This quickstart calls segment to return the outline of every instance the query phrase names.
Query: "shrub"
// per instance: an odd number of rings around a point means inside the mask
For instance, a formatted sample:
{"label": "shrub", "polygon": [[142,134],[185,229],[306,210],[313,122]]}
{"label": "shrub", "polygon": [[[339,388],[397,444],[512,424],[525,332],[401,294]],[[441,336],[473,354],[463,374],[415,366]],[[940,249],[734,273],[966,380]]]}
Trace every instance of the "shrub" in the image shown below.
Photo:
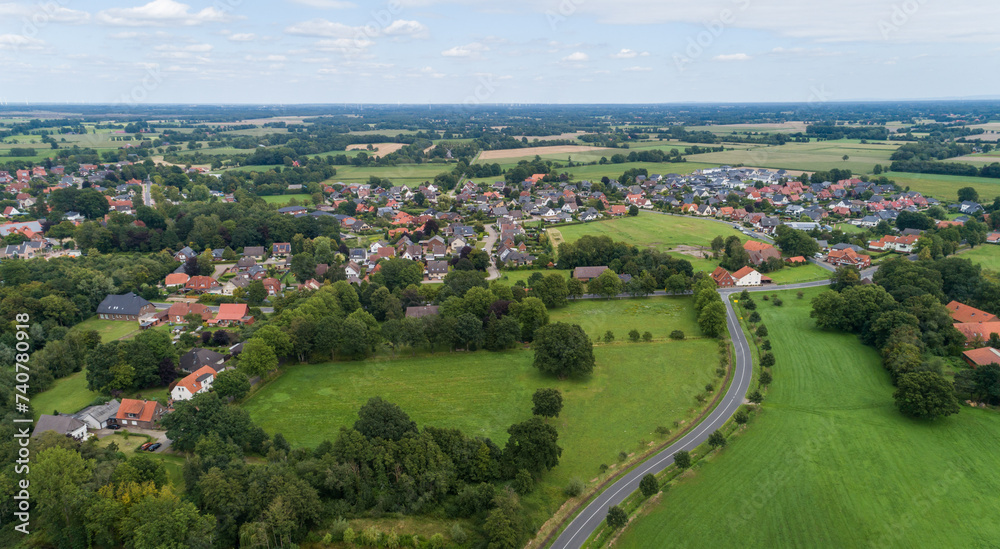
{"label": "shrub", "polygon": [[644,342],[651,342],[653,338],[652,334],[648,331],[647,331],[643,333],[642,338]]}
{"label": "shrub", "polygon": [[761,345],[761,349],[767,351],[771,350],[771,345],[770,340],[764,340]]}
{"label": "shrub", "polygon": [[640,489],[643,495],[647,498],[659,492],[659,482],[653,474],[646,474],[642,479],[640,483]]}
{"label": "shrub", "polygon": [[756,311],[754,311],[749,315],[748,320],[749,322],[755,324],[759,323],[761,321],[761,317],[759,313]]}
{"label": "shrub", "polygon": [[641,336],[640,332],[636,329],[632,329],[628,334],[629,338],[632,342],[637,342],[640,340]]}
{"label": "shrub", "polygon": [[658,426],[655,430],[656,434],[660,435],[662,436],[670,433],[670,429],[664,426]]}
{"label": "shrub", "polygon": [[774,365],[776,361],[775,356],[770,352],[765,352],[761,357],[760,361],[762,366],[766,367],[770,367]]}
{"label": "shrub", "polygon": [[342,535],[342,540],[349,545],[349,544],[353,543],[356,538],[356,534],[352,528],[347,528]]}
{"label": "shrub", "polygon": [[765,337],[768,335],[768,331],[765,325],[760,325],[756,331],[756,335],[759,337]]}
{"label": "shrub", "polygon": [[772,301],[773,305],[779,307],[783,305],[783,299],[782,301],[779,297],[775,297]]}
{"label": "shrub", "polygon": [[804,292],[800,291],[798,291],[797,294],[797,298],[799,299],[803,299],[804,297]]}
{"label": "shrub", "polygon": [[717,430],[711,434],[708,440],[709,445],[715,448],[720,448],[726,446],[726,438],[720,430]]}
{"label": "shrub", "polygon": [[622,451],[618,454],[619,461],[624,461],[628,458],[628,454],[626,452]]}
{"label": "shrub", "polygon": [[765,301],[768,301],[769,299],[770,298],[766,295],[765,295],[761,298]]}
{"label": "shrub", "polygon": [[756,390],[747,397],[749,401],[759,405],[763,400],[763,396],[759,390]]}
{"label": "shrub", "polygon": [[429,541],[429,546],[433,549],[443,549],[446,545],[444,537],[441,533],[437,533],[432,535]]}
{"label": "shrub", "polygon": [[344,539],[344,534],[349,528],[349,524],[347,520],[342,517],[338,517],[331,526],[330,530],[330,534],[335,540],[339,541]]}
{"label": "shrub", "polygon": [[599,467],[599,471],[602,473],[606,472],[609,468],[610,467],[606,464],[601,464]]}
{"label": "shrub", "polygon": [[450,535],[451,539],[456,543],[460,545],[464,544],[468,538],[467,534],[460,524],[456,524],[451,528]]}
{"label": "shrub", "polygon": [[716,369],[716,376],[721,378],[725,376],[726,374],[726,369],[722,367]]}
{"label": "shrub", "polygon": [[685,335],[683,331],[679,330],[675,330],[670,333],[669,337],[672,339],[677,340],[681,340],[685,339]]}
{"label": "shrub", "polygon": [[691,457],[689,451],[677,451],[673,456],[674,462],[679,469],[688,469],[691,465]]}
{"label": "shrub", "polygon": [[381,537],[381,534],[375,526],[371,526],[362,531],[358,538],[358,543],[363,546],[372,547],[376,547]]}
{"label": "shrub", "polygon": [[713,384],[709,383],[705,385],[705,390],[707,393],[711,393],[714,392],[715,389]]}
{"label": "shrub", "polygon": [[578,478],[573,478],[564,489],[564,494],[569,497],[576,497],[582,494],[584,489],[584,484],[582,480]]}
{"label": "shrub", "polygon": [[747,423],[749,419],[748,413],[744,410],[739,410],[734,417],[735,422],[740,425],[743,425]]}
{"label": "shrub", "polygon": [[615,337],[612,331],[610,330],[609,330],[604,334],[603,338],[606,343],[610,343],[614,341]]}

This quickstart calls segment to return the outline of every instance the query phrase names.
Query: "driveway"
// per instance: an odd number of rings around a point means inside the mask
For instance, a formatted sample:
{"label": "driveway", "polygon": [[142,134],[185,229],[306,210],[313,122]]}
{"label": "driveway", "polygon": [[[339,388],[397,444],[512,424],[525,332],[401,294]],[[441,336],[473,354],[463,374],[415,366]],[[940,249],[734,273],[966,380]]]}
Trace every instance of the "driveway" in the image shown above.
{"label": "driveway", "polygon": [[494,264],[494,251],[499,235],[496,230],[492,225],[488,225],[486,228],[488,234],[484,242],[484,249],[490,257],[490,263],[487,270],[488,274],[487,280],[490,281],[498,279],[500,277],[500,273]]}
{"label": "driveway", "polygon": [[[165,431],[157,430],[141,429],[133,427],[126,430],[133,434],[146,435],[152,437],[153,441],[160,443],[161,447],[157,449],[154,453],[162,453],[171,447],[172,440],[168,439]],[[91,432],[101,439],[116,433],[121,432],[121,430],[99,429]]]}

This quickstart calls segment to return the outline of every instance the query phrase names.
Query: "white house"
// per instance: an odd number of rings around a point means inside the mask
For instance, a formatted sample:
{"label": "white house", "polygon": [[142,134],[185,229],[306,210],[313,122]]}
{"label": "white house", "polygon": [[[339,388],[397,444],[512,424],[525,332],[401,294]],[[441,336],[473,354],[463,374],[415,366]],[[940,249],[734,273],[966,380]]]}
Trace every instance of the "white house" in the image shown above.
{"label": "white house", "polygon": [[205,392],[210,390],[216,374],[216,370],[210,366],[205,366],[190,374],[178,382],[171,392],[171,398],[175,401],[190,400],[194,395]]}
{"label": "white house", "polygon": [[736,287],[755,286],[760,286],[762,282],[762,277],[760,273],[750,267],[745,267],[732,274]]}
{"label": "white house", "polygon": [[113,399],[104,404],[88,407],[75,414],[73,417],[83,422],[91,429],[102,429],[107,427],[109,419],[115,417],[118,411],[120,404],[118,400]]}
{"label": "white house", "polygon": [[57,415],[41,415],[36,423],[31,437],[36,437],[47,431],[53,431],[63,435],[70,436],[78,440],[85,440],[88,435],[87,426],[83,421],[69,416]]}

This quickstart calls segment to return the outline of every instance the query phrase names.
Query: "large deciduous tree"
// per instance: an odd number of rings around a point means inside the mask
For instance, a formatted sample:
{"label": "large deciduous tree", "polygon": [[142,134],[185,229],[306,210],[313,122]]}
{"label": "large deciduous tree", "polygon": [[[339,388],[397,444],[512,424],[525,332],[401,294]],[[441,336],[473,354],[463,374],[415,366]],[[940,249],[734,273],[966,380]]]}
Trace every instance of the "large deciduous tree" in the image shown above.
{"label": "large deciduous tree", "polygon": [[554,374],[562,379],[572,376],[586,375],[592,372],[595,364],[592,343],[580,326],[563,323],[554,323],[537,329],[532,347],[535,353],[534,366],[544,373]]}
{"label": "large deciduous tree", "polygon": [[912,417],[924,419],[932,419],[958,413],[960,408],[954,392],[954,387],[941,373],[924,371],[904,374],[899,378],[894,398],[898,409],[904,414]]}

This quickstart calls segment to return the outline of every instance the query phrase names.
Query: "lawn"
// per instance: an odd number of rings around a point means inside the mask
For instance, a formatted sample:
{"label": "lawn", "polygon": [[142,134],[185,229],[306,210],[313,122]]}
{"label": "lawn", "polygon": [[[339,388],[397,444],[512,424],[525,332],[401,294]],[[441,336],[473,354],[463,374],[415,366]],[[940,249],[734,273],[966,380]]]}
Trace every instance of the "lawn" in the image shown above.
{"label": "lawn", "polygon": [[[861,144],[855,140],[839,140],[804,143],[791,142],[778,146],[745,145],[736,150],[692,155],[687,158],[700,162],[711,162],[719,164],[742,165],[775,169],[783,169],[813,171],[823,171],[835,168],[849,169],[858,174],[871,172],[875,164],[887,165],[891,163],[889,158],[899,145],[894,143],[875,143]],[[845,161],[842,157],[846,155],[850,158]]]}
{"label": "lawn", "polygon": [[[681,174],[688,174],[700,169],[715,168],[720,164],[701,162],[701,155],[697,155],[698,161],[693,161],[677,163],[628,162],[620,164],[590,165],[561,169],[560,172],[565,171],[572,174],[572,181],[578,181],[582,180],[599,181],[604,176],[615,179],[620,178],[625,171],[633,169],[645,168],[649,174],[659,174],[664,175],[672,173]],[[622,151],[627,155],[629,151]]]}
{"label": "lawn", "polygon": [[603,336],[610,329],[618,340],[625,340],[629,331],[634,328],[641,332],[650,331],[656,340],[667,339],[671,331],[680,330],[689,336],[701,336],[693,303],[693,297],[654,297],[642,299],[584,300],[572,302],[566,307],[550,311],[550,321],[566,322],[580,325],[592,339]]}
{"label": "lawn", "polygon": [[308,194],[287,194],[285,195],[275,195],[263,196],[261,197],[266,203],[279,205],[281,206],[286,205],[293,199],[298,200],[300,205],[307,201],[312,202],[312,196]]}
{"label": "lawn", "polygon": [[849,235],[854,234],[859,234],[864,232],[864,229],[856,225],[848,223],[842,223],[835,225],[835,229],[838,229],[845,233]]}
{"label": "lawn", "polygon": [[139,331],[139,326],[137,322],[131,321],[118,321],[102,320],[96,315],[76,325],[72,329],[73,331],[82,330],[95,330],[100,334],[101,338],[104,343],[124,338]]}
{"label": "lawn", "polygon": [[907,419],[896,411],[892,399],[893,388],[875,350],[862,345],[854,335],[819,331],[809,317],[810,301],[820,290],[807,290],[805,300],[796,299],[795,292],[783,292],[784,304],[780,309],[759,301],[759,311],[769,329],[777,361],[773,371],[774,380],[760,416],[719,455],[670,488],[649,514],[635,522],[616,543],[616,547],[637,548],[660,546],[669,538],[671,547],[906,547],[946,547],[993,546],[1000,530],[993,517],[1000,480],[1000,460],[993,448],[1000,433],[1000,417],[996,412],[965,408],[957,416],[926,422]]}
{"label": "lawn", "polygon": [[526,284],[531,275],[537,272],[545,276],[552,274],[559,274],[568,280],[572,275],[572,270],[544,269],[532,269],[528,270],[523,270],[501,271],[500,281],[506,284],[510,285],[519,280],[523,280]]}
{"label": "lawn", "polygon": [[622,241],[641,247],[651,247],[663,251],[673,249],[680,245],[699,246],[709,247],[715,236],[738,236],[743,242],[750,239],[729,224],[690,216],[674,216],[642,211],[637,217],[627,217],[567,226],[557,228],[566,242],[574,242],[584,235],[606,235],[617,241]]}
{"label": "lawn", "polygon": [[432,181],[436,175],[451,172],[454,168],[455,164],[437,163],[426,163],[422,164],[407,164],[391,167],[370,167],[336,166],[337,174],[327,182],[362,183],[368,183],[371,176],[390,179],[394,184],[415,187],[428,181]]}
{"label": "lawn", "polygon": [[985,244],[960,253],[954,257],[969,260],[976,264],[980,265],[985,269],[1000,273],[1000,246]]}
{"label": "lawn", "polygon": [[946,201],[950,203],[956,201],[958,189],[964,187],[972,187],[976,189],[983,203],[990,202],[996,197],[1000,195],[1000,179],[962,176],[893,172],[884,174],[899,186]]}
{"label": "lawn", "polygon": [[812,263],[806,265],[794,267],[788,267],[763,275],[769,277],[773,280],[775,284],[788,284],[810,282],[829,279],[831,272],[823,268]]}
{"label": "lawn", "polygon": [[[183,477],[183,469],[185,458],[179,455],[141,451],[144,455],[163,462],[171,485],[177,493],[183,493],[185,489],[185,483]],[[154,439],[144,435],[132,434],[127,438],[119,431],[100,439],[98,443],[99,447],[106,447],[113,442],[118,446],[119,451],[124,452],[129,459],[136,454],[139,446]]]}
{"label": "lawn", "polygon": [[55,381],[48,390],[31,397],[31,404],[34,417],[36,421],[41,414],[51,414],[55,411],[72,414],[77,412],[91,404],[100,394],[87,389],[86,371],[80,371]]}
{"label": "lawn", "polygon": [[[359,406],[375,395],[399,404],[421,426],[429,425],[459,429],[468,434],[489,437],[502,446],[507,440],[506,427],[531,417],[531,394],[540,387],[558,387],[563,393],[565,408],[555,422],[563,451],[559,466],[544,476],[541,486],[524,501],[529,513],[541,523],[564,502],[563,488],[574,476],[587,482],[599,476],[599,464],[617,464],[619,452],[642,452],[650,442],[661,439],[654,431],[659,426],[672,427],[675,420],[691,420],[699,407],[694,397],[716,379],[717,343],[713,340],[695,340],[595,345],[597,365],[590,378],[561,381],[541,374],[531,365],[533,354],[526,349],[500,353],[446,353],[423,357],[300,366],[292,367],[244,403],[254,421],[270,433],[282,432],[293,446],[315,447],[323,440],[334,440],[340,427],[353,425]],[[661,334],[673,323],[689,327],[690,318],[662,320],[668,316],[661,313],[648,328]],[[558,313],[560,319],[585,314],[593,304],[575,304]],[[623,306],[616,302],[607,315]],[[647,300],[632,300],[634,304],[644,305]]]}

